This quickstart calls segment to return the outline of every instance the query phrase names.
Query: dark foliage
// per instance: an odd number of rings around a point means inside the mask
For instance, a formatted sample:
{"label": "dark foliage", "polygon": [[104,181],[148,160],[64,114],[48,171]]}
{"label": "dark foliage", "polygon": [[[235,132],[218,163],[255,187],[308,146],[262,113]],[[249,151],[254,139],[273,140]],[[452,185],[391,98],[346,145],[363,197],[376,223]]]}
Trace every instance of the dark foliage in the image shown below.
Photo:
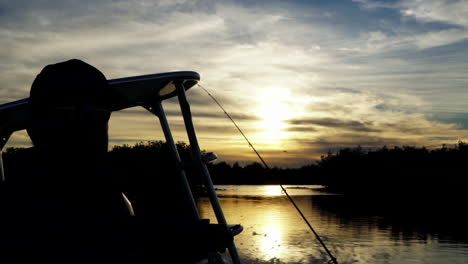
{"label": "dark foliage", "polygon": [[[467,197],[465,184],[467,175],[464,169],[464,161],[468,159],[468,147],[466,143],[461,142],[453,148],[444,147],[437,149],[418,148],[409,146],[389,148],[385,147],[378,149],[366,151],[360,147],[352,149],[342,149],[338,153],[325,155],[318,164],[322,173],[326,175],[324,184],[328,187],[329,191],[346,194],[348,198],[347,201],[350,211],[359,208],[373,208],[386,216],[406,216],[404,221],[411,219],[419,221],[436,221],[452,224],[467,220],[460,211],[464,206]],[[449,215],[456,217],[447,217]]]}
{"label": "dark foliage", "polygon": [[389,148],[385,147],[367,151],[359,147],[351,149],[342,149],[337,153],[323,156],[318,164],[322,172],[327,174],[324,184],[332,190],[342,193],[354,193],[365,192],[367,196],[370,191],[380,195],[394,193],[396,189],[401,193],[425,194],[429,192],[438,193],[460,193],[464,188],[463,184],[467,176],[464,170],[464,161],[468,159],[468,147],[466,143],[461,142],[453,148],[444,147],[437,149],[430,150],[424,147],[419,148],[409,146]]}
{"label": "dark foliage", "polygon": [[[403,201],[410,195],[415,202],[420,198],[426,200],[427,196],[435,197],[442,195],[457,199],[464,194],[466,174],[464,170],[464,161],[468,159],[468,144],[461,142],[454,147],[449,148],[445,146],[430,150],[424,147],[414,147],[408,146],[389,148],[385,146],[381,148],[370,150],[366,150],[360,147],[342,149],[335,153],[330,153],[321,157],[320,161],[298,168],[276,168],[266,169],[259,163],[255,162],[242,167],[237,162],[232,165],[222,161],[208,164],[214,184],[321,184],[327,186],[328,190],[339,193],[368,196],[372,195],[382,197],[391,196],[393,202],[400,197]],[[108,154],[112,174],[117,178],[126,192],[134,199],[141,199],[137,196],[153,195],[157,191],[169,188],[172,192],[178,185],[178,178],[176,172],[176,165],[170,155],[166,144],[160,140],[132,145],[115,146]],[[199,185],[203,183],[198,173],[190,164],[191,151],[188,145],[182,142],[178,142],[177,149],[183,161],[191,185]],[[9,173],[14,173],[16,167],[22,167],[18,160],[20,151],[16,148],[8,148],[4,154],[5,166]]]}

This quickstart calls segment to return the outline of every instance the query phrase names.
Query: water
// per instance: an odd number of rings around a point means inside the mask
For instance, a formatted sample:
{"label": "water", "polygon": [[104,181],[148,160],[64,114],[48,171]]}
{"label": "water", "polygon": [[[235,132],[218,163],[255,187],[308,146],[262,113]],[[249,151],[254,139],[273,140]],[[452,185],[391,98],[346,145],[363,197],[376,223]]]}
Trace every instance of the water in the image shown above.
{"label": "water", "polygon": [[[320,191],[320,186],[303,186],[307,188],[293,188],[289,185],[288,191],[332,252],[338,259],[339,263],[435,263],[468,263],[468,238],[458,236],[451,233],[449,228],[432,232],[430,228],[421,229],[417,223],[413,225],[391,221],[386,217],[375,214],[369,208],[368,213],[351,214],[346,212],[355,212],[346,197]],[[328,257],[299,215],[281,191],[279,186],[264,185],[260,186],[243,186],[219,185],[217,191],[225,214],[229,223],[241,223],[245,230],[234,239],[243,263],[327,263]],[[202,196],[198,201],[202,217],[216,221],[208,199]]]}

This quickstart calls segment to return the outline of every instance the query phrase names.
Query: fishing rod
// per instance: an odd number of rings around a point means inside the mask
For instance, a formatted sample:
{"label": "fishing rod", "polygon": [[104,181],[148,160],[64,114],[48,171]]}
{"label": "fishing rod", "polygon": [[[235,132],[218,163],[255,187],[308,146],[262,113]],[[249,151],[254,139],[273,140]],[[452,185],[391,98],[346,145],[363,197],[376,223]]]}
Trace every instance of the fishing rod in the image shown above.
{"label": "fishing rod", "polygon": [[[307,225],[314,235],[331,259],[326,263],[338,264],[336,256],[334,257],[321,238],[307,219],[301,210],[289,194],[282,184],[279,184],[283,192],[298,212]],[[224,108],[218,100],[206,89],[201,85],[197,84],[200,88],[204,90],[208,95],[221,109],[224,113],[231,121],[238,130],[261,161],[266,169],[270,170],[270,168],[263,158],[240,128],[235,121]]]}

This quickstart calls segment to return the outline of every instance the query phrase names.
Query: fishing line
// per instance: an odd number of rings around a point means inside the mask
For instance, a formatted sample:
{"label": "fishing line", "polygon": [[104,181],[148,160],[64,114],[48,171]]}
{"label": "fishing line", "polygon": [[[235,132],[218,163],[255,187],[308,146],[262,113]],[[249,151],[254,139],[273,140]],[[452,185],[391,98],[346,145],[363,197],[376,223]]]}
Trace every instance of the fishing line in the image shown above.
{"label": "fishing line", "polygon": [[[315,236],[331,259],[327,262],[330,263],[338,264],[337,259],[334,257],[318,234],[314,229],[301,210],[294,201],[282,184],[279,184],[283,192],[301,216],[309,228]],[[204,90],[213,101],[221,108],[224,113],[231,121],[238,130],[261,161],[263,165],[264,165],[266,169],[270,170],[270,167],[268,165],[258,152],[239,126],[237,124],[235,121],[229,114],[215,97],[206,89],[201,85],[197,84],[200,88]]]}

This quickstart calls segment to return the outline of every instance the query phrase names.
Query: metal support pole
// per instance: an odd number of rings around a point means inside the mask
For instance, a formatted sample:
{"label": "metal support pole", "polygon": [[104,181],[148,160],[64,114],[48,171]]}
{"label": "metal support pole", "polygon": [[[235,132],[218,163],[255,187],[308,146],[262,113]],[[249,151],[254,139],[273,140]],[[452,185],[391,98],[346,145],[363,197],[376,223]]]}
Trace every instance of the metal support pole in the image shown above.
{"label": "metal support pole", "polygon": [[[195,161],[205,182],[209,197],[211,203],[218,222],[220,224],[228,226],[212,182],[211,177],[205,163],[203,161],[194,126],[193,124],[190,106],[187,100],[184,87],[182,82],[177,82],[176,85],[178,98],[182,113],[188,136],[190,144],[192,150],[192,154]],[[234,264],[240,264],[239,256],[234,242],[228,247],[232,259]]]}
{"label": "metal support pole", "polygon": [[192,220],[199,220],[200,218],[196,204],[193,196],[186,176],[184,171],[182,167],[182,162],[172,135],[169,124],[161,102],[157,102],[152,108],[148,109],[150,111],[158,117],[160,121],[162,129],[166,139],[166,143],[169,148],[172,158],[175,162],[177,171],[183,190],[184,200],[187,204],[191,211]]}

